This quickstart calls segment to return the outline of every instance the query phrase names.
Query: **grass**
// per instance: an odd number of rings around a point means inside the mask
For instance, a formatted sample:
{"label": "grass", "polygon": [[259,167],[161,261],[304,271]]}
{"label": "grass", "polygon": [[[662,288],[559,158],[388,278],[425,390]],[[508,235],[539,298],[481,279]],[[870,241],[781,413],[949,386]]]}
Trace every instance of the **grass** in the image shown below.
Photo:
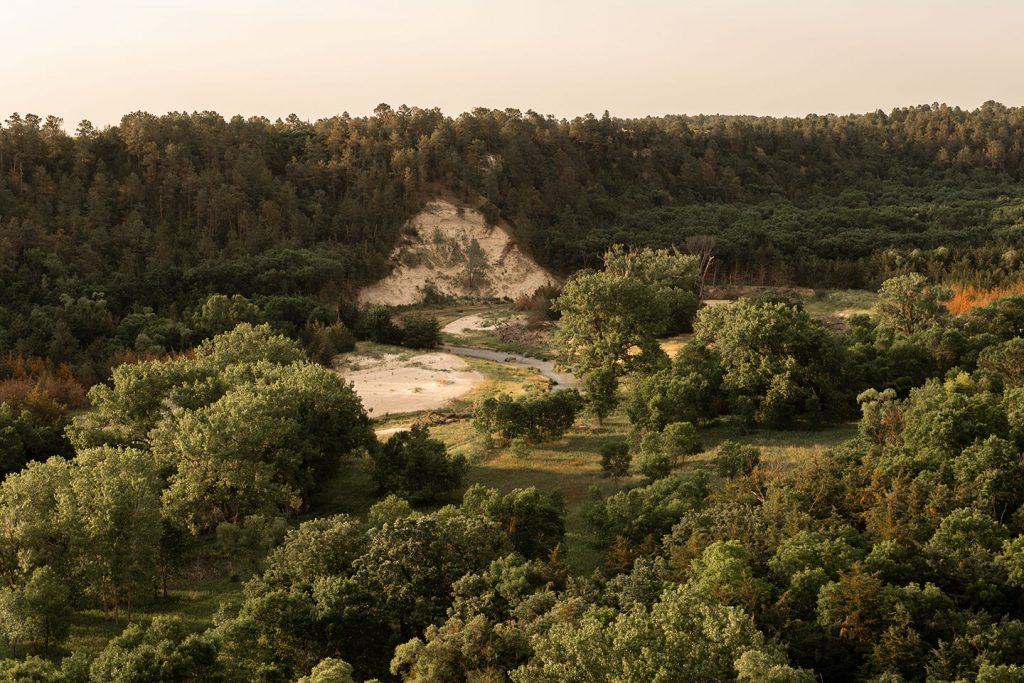
{"label": "grass", "polygon": [[596,546],[592,534],[582,518],[591,487],[597,487],[606,496],[626,486],[641,481],[638,477],[624,478],[616,482],[602,476],[599,451],[602,444],[609,439],[624,437],[628,430],[628,422],[624,415],[615,415],[599,426],[586,419],[580,420],[570,433],[557,440],[531,446],[527,457],[517,457],[507,448],[486,449],[483,438],[466,421],[435,427],[430,432],[449,446],[450,452],[466,456],[471,462],[466,485],[481,484],[503,492],[534,486],[544,492],[561,491],[567,506],[566,537],[563,545],[565,562],[575,574],[588,574],[600,565],[603,554]]}
{"label": "grass", "polygon": [[864,290],[818,290],[812,295],[803,299],[805,309],[812,315],[826,317],[833,315],[847,316],[857,314],[869,314],[877,302],[877,297],[875,293]]}
{"label": "grass", "polygon": [[[506,448],[487,450],[482,439],[467,421],[434,427],[430,433],[446,442],[451,452],[465,455],[471,463],[467,484],[482,484],[504,492],[533,485],[545,492],[562,491],[567,506],[567,531],[564,546],[566,562],[575,574],[588,574],[600,565],[603,556],[582,516],[591,488],[595,486],[607,495],[642,482],[642,477],[632,476],[615,482],[602,476],[599,451],[602,444],[609,439],[625,438],[629,430],[628,419],[618,412],[599,427],[587,418],[580,420],[572,431],[559,440],[532,446],[527,457],[517,457]],[[680,466],[679,471],[702,469],[714,471],[717,446],[727,439],[755,445],[761,449],[763,462],[789,467],[818,455],[856,435],[856,424],[849,424],[784,431],[764,430],[749,431],[729,422],[701,430],[704,451],[690,457]]]}
{"label": "grass", "polygon": [[756,446],[761,450],[762,462],[784,466],[793,466],[806,461],[855,436],[857,432],[857,423],[850,423],[817,427],[801,427],[783,431],[766,429],[748,430],[733,423],[724,422],[702,430],[700,434],[704,448],[702,452],[687,459],[688,464],[697,468],[713,464],[717,447],[724,441],[729,440]]}
{"label": "grass", "polygon": [[787,287],[758,287],[748,286],[730,288],[727,293],[730,298],[751,297],[767,294],[774,292],[783,293],[798,299],[802,302],[806,311],[812,315],[819,317],[829,317],[835,315],[845,316],[870,313],[877,302],[877,294],[871,291],[854,289],[840,290],[823,289],[815,290]]}
{"label": "grass", "polygon": [[[152,604],[143,606],[133,612],[130,623],[124,610],[117,614],[97,609],[82,610],[74,613],[69,636],[62,652],[50,653],[56,657],[74,652],[83,652],[89,655],[97,655],[113,637],[118,635],[131,623],[147,626],[156,616],[171,615],[179,617],[190,630],[200,632],[212,627],[214,618],[224,603],[240,603],[242,586],[241,582],[232,580],[222,571],[215,576],[189,580],[179,580],[169,588],[167,598],[160,597]],[[5,647],[0,647],[0,658],[22,653],[9,652]]]}
{"label": "grass", "polygon": [[678,351],[694,337],[693,333],[686,333],[659,340],[658,342],[662,349],[670,359],[674,358]]}
{"label": "grass", "polygon": [[549,361],[554,358],[555,354],[553,350],[542,336],[540,343],[530,344],[499,339],[492,330],[477,330],[458,335],[442,334],[444,342],[455,346],[472,347],[522,355]]}

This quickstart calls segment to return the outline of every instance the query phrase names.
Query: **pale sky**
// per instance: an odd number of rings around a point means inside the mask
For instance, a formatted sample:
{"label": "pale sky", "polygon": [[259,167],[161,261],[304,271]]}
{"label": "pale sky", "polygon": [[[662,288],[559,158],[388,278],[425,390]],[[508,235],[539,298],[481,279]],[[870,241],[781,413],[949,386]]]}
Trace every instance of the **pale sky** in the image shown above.
{"label": "pale sky", "polygon": [[862,112],[939,101],[972,109],[988,99],[1024,106],[1024,0],[636,0],[627,3],[604,0],[386,0],[0,0],[0,27],[5,52],[0,67],[0,121],[12,112],[61,115],[70,131],[84,117],[99,126],[116,123],[130,111],[215,110],[224,115],[298,116],[308,120],[341,113],[368,114],[380,102],[439,108],[452,115],[477,107],[530,109],[564,118],[607,109],[615,116],[714,113],[785,115]]}

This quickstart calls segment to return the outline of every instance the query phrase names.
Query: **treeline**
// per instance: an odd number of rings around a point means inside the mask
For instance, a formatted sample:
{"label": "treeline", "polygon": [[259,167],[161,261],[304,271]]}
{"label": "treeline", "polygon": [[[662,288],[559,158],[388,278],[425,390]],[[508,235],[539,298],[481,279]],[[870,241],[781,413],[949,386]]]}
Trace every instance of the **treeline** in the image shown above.
{"label": "treeline", "polygon": [[78,359],[102,354],[90,344],[117,336],[110,328],[129,315],[150,312],[177,323],[211,294],[311,298],[333,309],[388,271],[387,256],[405,222],[430,198],[445,193],[479,206],[489,221],[510,220],[520,244],[546,266],[565,273],[596,264],[611,243],[678,247],[703,254],[710,282],[861,287],[911,269],[988,287],[1015,276],[1021,262],[1024,207],[1017,201],[1024,164],[1024,110],[988,103],[974,112],[936,105],[854,116],[812,116],[802,119],[738,117],[578,118],[568,122],[530,112],[478,110],[453,118],[434,110],[380,105],[372,117],[341,116],[317,121],[223,118],[215,113],[129,114],[118,125],[100,130],[84,120],[70,136],[59,118],[11,115],[0,129],[0,352]]}
{"label": "treeline", "polygon": [[[244,294],[328,288],[333,294],[381,276],[387,252],[402,224],[428,197],[446,191],[483,204],[485,216],[512,220],[521,241],[545,264],[566,271],[592,263],[625,232],[646,242],[680,241],[698,232],[717,236],[724,259],[735,267],[756,268],[776,249],[784,257],[856,260],[885,247],[937,247],[968,229],[973,239],[988,239],[984,228],[1005,227],[1000,237],[1016,240],[1022,209],[1010,199],[1024,169],[1024,111],[990,102],[972,112],[937,104],[862,115],[782,119],[747,117],[579,118],[567,121],[516,110],[475,110],[452,119],[435,110],[380,105],[371,117],[342,116],[317,121],[223,118],[215,113],[129,114],[117,126],[98,130],[85,120],[70,137],[59,118],[12,115],[0,131],[0,198],[5,242],[3,270],[13,272],[30,265],[87,288],[98,283],[111,299],[125,305],[140,288],[153,306],[227,282]],[[338,248],[322,258],[325,242]]]}

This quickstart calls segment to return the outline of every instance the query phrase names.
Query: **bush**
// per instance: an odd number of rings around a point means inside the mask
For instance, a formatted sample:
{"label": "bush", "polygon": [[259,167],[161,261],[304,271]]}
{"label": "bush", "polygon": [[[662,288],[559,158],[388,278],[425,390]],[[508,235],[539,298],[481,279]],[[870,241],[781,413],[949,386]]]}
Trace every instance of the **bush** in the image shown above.
{"label": "bush", "polygon": [[610,441],[603,444],[600,449],[601,459],[601,465],[603,476],[609,476],[617,478],[628,475],[632,459],[628,445],[625,441]]}
{"label": "bush", "polygon": [[430,438],[427,426],[415,425],[408,431],[396,433],[372,452],[374,480],[380,493],[396,494],[412,502],[430,502],[446,497],[462,485],[468,464],[463,456],[450,457],[443,441]]}
{"label": "bush", "polygon": [[345,325],[339,321],[329,325],[317,321],[308,325],[303,335],[303,343],[312,360],[322,365],[329,366],[336,355],[354,350],[356,341],[355,337]]}
{"label": "bush", "polygon": [[529,447],[526,441],[522,437],[517,437],[510,440],[508,447],[509,452],[515,459],[525,459],[529,454]]}
{"label": "bush", "polygon": [[561,492],[557,491],[547,494],[541,492],[535,487],[514,490],[504,495],[495,490],[478,484],[469,488],[464,497],[462,509],[467,512],[482,514],[490,518],[506,531],[517,552],[530,559],[547,557],[563,539],[565,532],[565,505]]}
{"label": "bush", "polygon": [[661,479],[668,476],[671,472],[672,466],[672,461],[668,454],[660,450],[641,450],[638,459],[638,469],[645,476],[653,480]]}
{"label": "bush", "polygon": [[452,297],[442,292],[432,283],[428,283],[420,289],[422,296],[421,302],[428,305],[435,305],[444,304],[452,301]]}
{"label": "bush", "polygon": [[703,447],[696,428],[691,422],[673,422],[665,427],[662,433],[662,447],[674,461],[679,462],[684,456],[698,454]]}
{"label": "bush", "polygon": [[732,441],[725,441],[719,446],[717,460],[719,474],[724,477],[733,478],[743,475],[749,475],[760,462],[760,451],[757,447],[747,444],[742,444]]}
{"label": "bush", "polygon": [[420,313],[408,314],[402,321],[401,338],[402,345],[410,348],[421,349],[431,349],[439,346],[441,326],[437,318],[431,315]]}
{"label": "bush", "polygon": [[392,311],[388,306],[374,305],[367,308],[361,312],[359,319],[358,336],[364,339],[383,344],[397,344],[401,342],[401,330],[392,320]]}
{"label": "bush", "polygon": [[583,405],[583,399],[577,390],[570,389],[551,392],[535,397],[522,397],[515,399],[506,394],[486,399],[473,411],[473,426],[486,437],[497,434],[507,442],[520,437],[530,443],[537,443],[561,437],[573,424]]}

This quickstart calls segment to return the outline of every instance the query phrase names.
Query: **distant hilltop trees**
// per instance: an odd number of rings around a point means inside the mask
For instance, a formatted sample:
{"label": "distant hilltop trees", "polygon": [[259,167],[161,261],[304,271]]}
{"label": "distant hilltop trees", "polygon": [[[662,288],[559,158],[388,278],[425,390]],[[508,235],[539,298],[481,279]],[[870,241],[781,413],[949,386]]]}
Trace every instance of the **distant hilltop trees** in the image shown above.
{"label": "distant hilltop trees", "polygon": [[[59,118],[11,114],[0,130],[0,350],[48,356],[50,346],[102,355],[103,325],[146,307],[173,320],[214,293],[248,296],[310,296],[333,306],[388,273],[390,252],[404,223],[431,198],[446,194],[512,226],[517,244],[544,266],[563,274],[600,264],[600,255],[613,243],[699,249],[707,285],[736,282],[847,287],[873,286],[898,273],[917,269],[935,280],[953,272],[961,281],[989,288],[1018,270],[1024,207],[1018,200],[1024,163],[1024,110],[990,102],[972,111],[935,104],[859,115],[775,119],[746,116],[582,117],[567,121],[523,111],[479,109],[451,118],[434,109],[380,106],[368,117],[339,116],[314,122],[221,116],[215,112],[126,115],[117,126],[98,129],[85,120],[70,135]],[[68,301],[97,309],[80,319],[63,313]]]}

